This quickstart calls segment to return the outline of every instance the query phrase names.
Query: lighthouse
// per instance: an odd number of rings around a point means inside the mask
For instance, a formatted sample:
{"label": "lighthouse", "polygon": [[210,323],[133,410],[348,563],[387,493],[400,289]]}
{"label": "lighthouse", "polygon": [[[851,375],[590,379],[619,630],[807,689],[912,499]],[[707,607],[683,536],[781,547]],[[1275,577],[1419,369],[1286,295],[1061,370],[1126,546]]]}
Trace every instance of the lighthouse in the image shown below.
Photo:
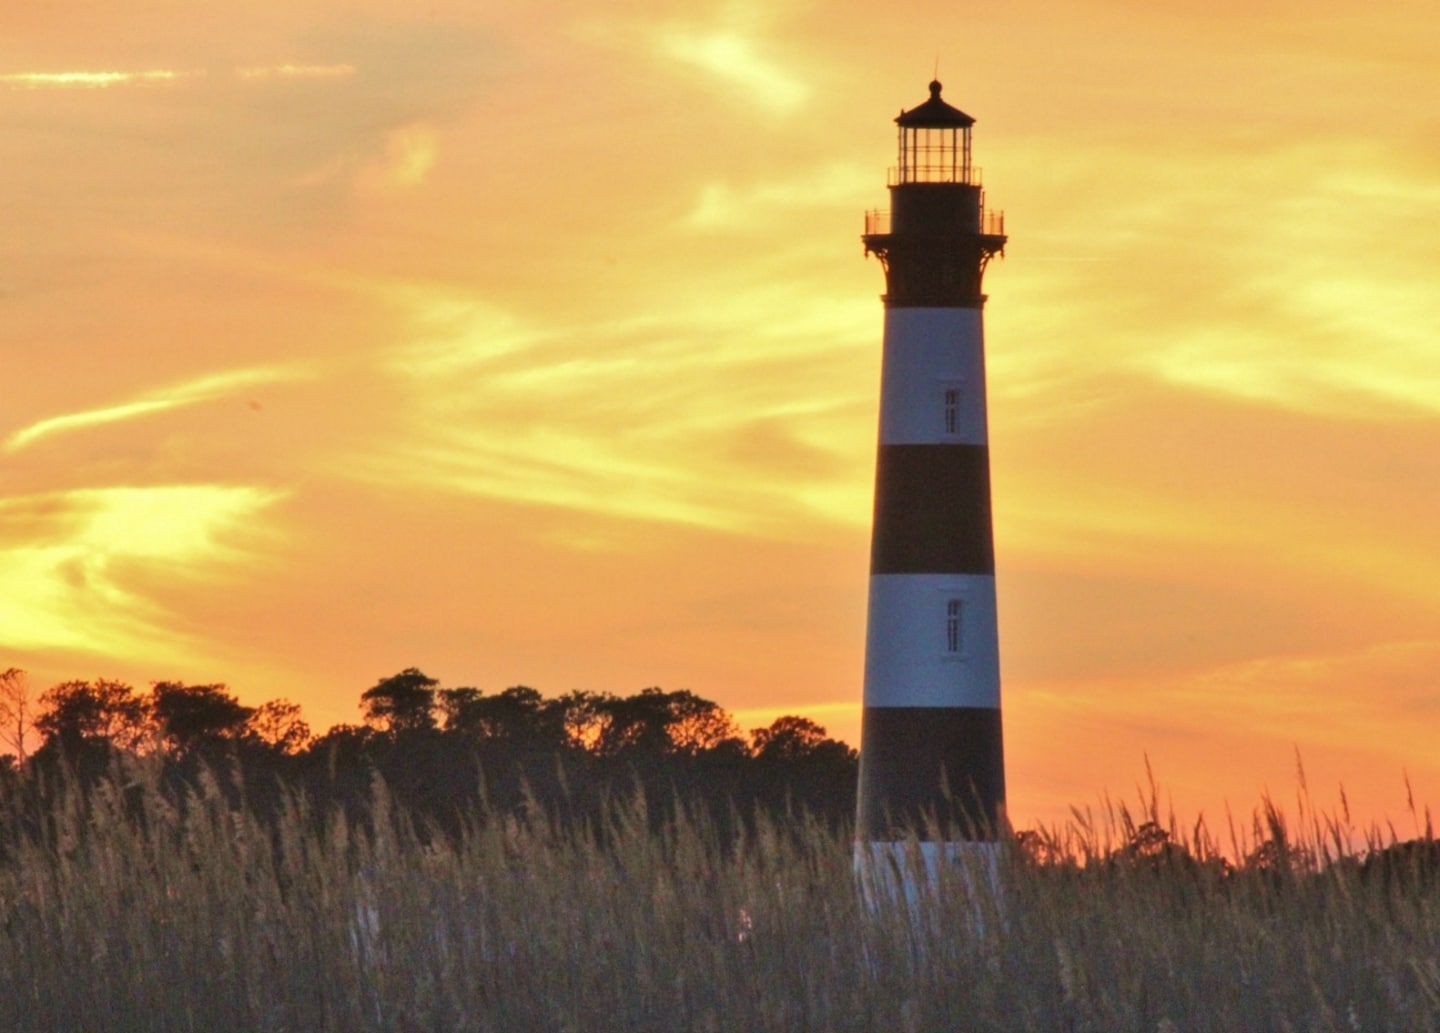
{"label": "lighthouse", "polygon": [[972,162],[972,117],[943,100],[939,81],[929,83],[930,99],[898,115],[898,160],[889,177],[890,210],[866,212],[863,248],[878,258],[885,272],[883,355],[865,656],[856,860],[894,855],[905,836],[917,835],[928,866],[969,853],[991,858],[1004,820],[1004,783],[995,578],[986,400],[982,278],[988,263],[1005,248],[1003,214],[986,210],[980,172]]}

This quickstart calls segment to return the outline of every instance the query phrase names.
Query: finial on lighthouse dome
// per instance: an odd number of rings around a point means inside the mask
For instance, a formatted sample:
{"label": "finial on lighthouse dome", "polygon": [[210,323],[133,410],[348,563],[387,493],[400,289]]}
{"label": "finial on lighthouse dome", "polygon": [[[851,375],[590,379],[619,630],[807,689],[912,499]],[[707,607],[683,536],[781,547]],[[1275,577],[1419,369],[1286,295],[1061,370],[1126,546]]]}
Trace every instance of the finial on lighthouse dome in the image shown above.
{"label": "finial on lighthouse dome", "polygon": [[975,119],[959,109],[952,106],[941,98],[942,83],[937,78],[929,83],[930,98],[923,103],[900,114],[895,120],[900,126],[923,128],[968,128],[974,125]]}

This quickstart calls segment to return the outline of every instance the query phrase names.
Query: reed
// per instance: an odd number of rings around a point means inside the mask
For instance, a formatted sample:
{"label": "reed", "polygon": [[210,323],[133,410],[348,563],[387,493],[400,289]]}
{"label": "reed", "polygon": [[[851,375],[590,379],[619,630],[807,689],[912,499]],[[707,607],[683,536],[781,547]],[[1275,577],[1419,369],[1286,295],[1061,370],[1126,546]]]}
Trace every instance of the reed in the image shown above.
{"label": "reed", "polygon": [[1360,834],[1340,820],[1307,814],[1294,823],[1265,803],[1221,851],[1203,828],[1178,830],[1145,807],[1109,806],[1007,843],[998,898],[967,872],[945,872],[912,908],[869,910],[856,894],[849,839],[815,822],[766,818],[725,837],[683,808],[657,828],[642,798],[620,802],[589,826],[475,811],[458,837],[417,830],[377,783],[365,815],[315,814],[297,797],[261,820],[215,775],[181,794],[163,789],[153,769],[137,762],[83,792],[67,785],[5,801],[0,818],[0,1028],[17,1033],[165,1031],[400,1031],[755,1031],[1043,1031],[1047,1033],[1262,1033],[1272,1031],[1440,1030],[1440,892],[1426,847],[1396,849],[1394,832]]}

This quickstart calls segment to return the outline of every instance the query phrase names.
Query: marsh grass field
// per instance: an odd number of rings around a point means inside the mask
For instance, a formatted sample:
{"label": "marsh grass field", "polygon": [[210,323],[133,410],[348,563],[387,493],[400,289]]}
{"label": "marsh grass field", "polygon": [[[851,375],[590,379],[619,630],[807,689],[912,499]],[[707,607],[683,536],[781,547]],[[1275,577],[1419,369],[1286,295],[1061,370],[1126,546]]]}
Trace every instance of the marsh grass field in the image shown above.
{"label": "marsh grass field", "polygon": [[461,835],[432,835],[408,822],[379,783],[363,815],[315,814],[297,797],[263,820],[235,801],[222,776],[205,777],[185,792],[163,790],[144,764],[124,765],[84,793],[61,785],[27,801],[5,801],[0,879],[0,1029],[15,1033],[477,1031],[764,1031],[986,1031],[1062,1033],[1261,1033],[1267,1031],[1440,1031],[1440,895],[1428,833],[1401,847],[1394,832],[1363,834],[1337,819],[1302,813],[1291,821],[1264,804],[1220,848],[1203,828],[1180,832],[1145,801],[1005,841],[997,897],[974,872],[944,870],[915,902],[871,910],[857,896],[848,833],[802,819],[763,818],[727,834],[682,813],[657,823],[642,799],[617,802],[602,820],[576,825],[474,812]]}

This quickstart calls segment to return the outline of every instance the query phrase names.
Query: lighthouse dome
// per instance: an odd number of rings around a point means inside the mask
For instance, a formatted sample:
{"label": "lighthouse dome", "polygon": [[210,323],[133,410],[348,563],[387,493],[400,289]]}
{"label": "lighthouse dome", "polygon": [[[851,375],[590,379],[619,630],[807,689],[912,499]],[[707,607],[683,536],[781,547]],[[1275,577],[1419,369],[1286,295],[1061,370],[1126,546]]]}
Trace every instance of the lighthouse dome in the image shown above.
{"label": "lighthouse dome", "polygon": [[895,120],[901,127],[914,128],[968,128],[974,125],[975,119],[964,112],[941,99],[942,85],[937,79],[929,83],[930,97],[925,102],[907,111],[903,111]]}

